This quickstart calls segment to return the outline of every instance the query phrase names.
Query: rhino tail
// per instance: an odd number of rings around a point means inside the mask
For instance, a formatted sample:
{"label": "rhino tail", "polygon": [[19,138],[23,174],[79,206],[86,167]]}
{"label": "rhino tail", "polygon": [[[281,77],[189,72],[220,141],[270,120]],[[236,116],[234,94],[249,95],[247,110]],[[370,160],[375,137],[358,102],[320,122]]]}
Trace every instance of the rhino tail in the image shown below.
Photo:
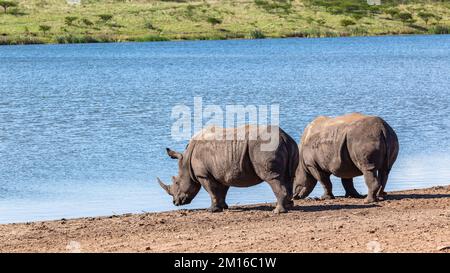
{"label": "rhino tail", "polygon": [[300,158],[299,153],[299,147],[293,138],[288,135],[287,136],[288,140],[289,154],[289,159],[288,174],[290,178],[293,182]]}
{"label": "rhino tail", "polygon": [[386,148],[385,161],[385,167],[387,172],[389,172],[393,165],[398,153],[398,144],[397,146],[398,141],[395,133],[385,122],[385,127],[384,125],[382,129],[383,137],[382,137]]}

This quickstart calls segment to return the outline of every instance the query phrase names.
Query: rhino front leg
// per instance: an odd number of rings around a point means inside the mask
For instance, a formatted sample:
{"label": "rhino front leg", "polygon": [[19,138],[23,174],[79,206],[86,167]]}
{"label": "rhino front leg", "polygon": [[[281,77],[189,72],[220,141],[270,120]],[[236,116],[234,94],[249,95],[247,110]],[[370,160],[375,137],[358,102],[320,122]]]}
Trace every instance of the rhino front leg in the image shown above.
{"label": "rhino front leg", "polygon": [[275,213],[286,213],[288,210],[288,208],[293,208],[292,193],[290,193],[288,188],[281,180],[277,179],[273,179],[268,181],[267,181],[271,187],[277,199],[277,204],[274,210],[272,211]]}
{"label": "rhino front leg", "polygon": [[357,191],[354,187],[353,179],[351,178],[341,178],[342,184],[345,190],[345,197],[348,198],[363,198],[363,196],[357,192]]}
{"label": "rhino front leg", "polygon": [[211,181],[210,179],[199,179],[200,182],[203,186],[210,196],[211,200],[211,207],[208,209],[212,212],[222,212],[224,208],[225,209],[228,209],[228,206],[225,201],[227,192],[228,192],[229,186],[226,186],[219,183],[215,181]]}

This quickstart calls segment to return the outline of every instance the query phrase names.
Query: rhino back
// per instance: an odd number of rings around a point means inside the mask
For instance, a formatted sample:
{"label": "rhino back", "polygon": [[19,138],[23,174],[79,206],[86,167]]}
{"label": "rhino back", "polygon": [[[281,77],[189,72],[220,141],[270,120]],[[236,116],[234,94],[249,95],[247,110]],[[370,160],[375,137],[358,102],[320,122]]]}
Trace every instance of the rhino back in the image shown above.
{"label": "rhino back", "polygon": [[[275,128],[279,130],[280,137],[280,142],[277,148],[271,151],[265,151],[260,147],[265,141],[260,138],[258,134],[256,139],[250,138],[247,133],[245,139],[237,140],[228,140],[224,139],[220,140],[211,139],[207,140],[201,140],[197,137],[193,142],[195,146],[192,156],[191,164],[196,176],[213,178],[218,182],[229,186],[246,187],[251,186],[272,178],[272,176],[278,176],[280,172],[285,172],[291,163],[293,164],[298,161],[298,150],[295,141],[279,128]],[[289,144],[294,149],[293,154],[289,153],[290,148],[286,147],[286,141],[290,141]],[[296,156],[296,161],[292,163],[289,157]],[[248,127],[249,131],[253,130],[257,127]],[[294,174],[296,165],[291,167]],[[225,129],[229,132],[231,129]]]}

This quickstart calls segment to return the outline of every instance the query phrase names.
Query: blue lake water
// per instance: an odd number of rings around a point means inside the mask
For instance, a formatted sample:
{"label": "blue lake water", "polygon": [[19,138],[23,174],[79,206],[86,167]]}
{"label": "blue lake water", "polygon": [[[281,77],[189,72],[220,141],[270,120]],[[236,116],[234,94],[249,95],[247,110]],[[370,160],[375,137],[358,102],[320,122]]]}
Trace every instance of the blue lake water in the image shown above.
{"label": "blue lake water", "polygon": [[[234,104],[253,105],[280,104],[280,126],[298,141],[306,124],[317,115],[336,115],[357,111],[381,116],[397,131],[401,147],[399,157],[392,171],[387,190],[408,189],[450,184],[450,35],[426,36],[248,40],[102,44],[10,46],[0,46],[0,223],[154,211],[177,209],[156,182],[156,175],[167,181],[177,173],[177,163],[166,156],[165,147],[183,150],[187,142],[171,139],[172,107],[178,104],[193,105],[194,96],[203,97],[203,104],[229,105]],[[232,188],[227,198],[230,205],[260,202],[274,202],[275,198],[269,187],[264,183],[250,188]],[[179,208],[207,208],[211,200],[203,189],[191,205]],[[338,179],[334,179],[334,193],[341,196],[343,190]],[[358,178],[355,183],[360,193],[367,191],[362,179]],[[319,184],[312,195],[321,196],[322,190]]]}

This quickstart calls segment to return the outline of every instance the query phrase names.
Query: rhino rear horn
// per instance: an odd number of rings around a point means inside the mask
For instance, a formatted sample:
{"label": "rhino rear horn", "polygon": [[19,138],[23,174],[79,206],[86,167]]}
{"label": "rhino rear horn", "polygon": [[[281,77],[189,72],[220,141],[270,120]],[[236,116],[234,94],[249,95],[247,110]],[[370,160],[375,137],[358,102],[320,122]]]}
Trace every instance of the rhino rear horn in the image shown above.
{"label": "rhino rear horn", "polygon": [[170,191],[170,186],[167,185],[162,182],[159,178],[158,176],[157,178],[158,182],[161,187],[170,195],[172,195]]}
{"label": "rhino rear horn", "polygon": [[167,154],[173,159],[180,159],[182,158],[182,154],[178,152],[174,151],[169,148],[166,148]]}

